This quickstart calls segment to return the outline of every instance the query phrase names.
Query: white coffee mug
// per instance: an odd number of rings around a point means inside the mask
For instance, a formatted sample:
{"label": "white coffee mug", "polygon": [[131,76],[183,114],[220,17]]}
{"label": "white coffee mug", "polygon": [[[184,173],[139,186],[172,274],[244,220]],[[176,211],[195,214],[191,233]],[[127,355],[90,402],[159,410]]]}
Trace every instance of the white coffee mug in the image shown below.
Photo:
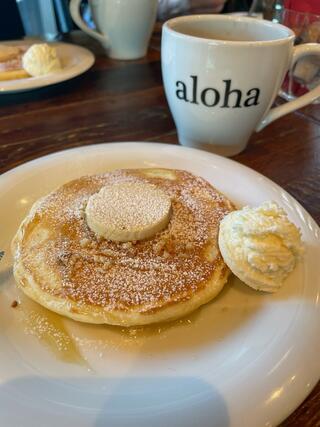
{"label": "white coffee mug", "polygon": [[262,129],[276,119],[310,103],[320,96],[320,86],[295,100],[271,109],[287,70],[300,58],[311,54],[320,55],[320,44],[305,44],[293,47],[295,34],[288,28],[268,21],[238,16],[208,15],[194,15],[175,18],[166,22],[163,27],[161,55],[162,55],[162,71],[166,96],[176,125],[180,144],[211,151],[226,156],[232,156],[242,151],[246,146],[251,134]]}
{"label": "white coffee mug", "polygon": [[81,0],[71,0],[70,5],[70,12],[73,19],[80,29],[101,42],[110,57],[116,59],[136,59],[145,56],[156,18],[158,0],[89,0],[89,4],[97,31],[89,28],[83,20],[80,13],[80,6]]}

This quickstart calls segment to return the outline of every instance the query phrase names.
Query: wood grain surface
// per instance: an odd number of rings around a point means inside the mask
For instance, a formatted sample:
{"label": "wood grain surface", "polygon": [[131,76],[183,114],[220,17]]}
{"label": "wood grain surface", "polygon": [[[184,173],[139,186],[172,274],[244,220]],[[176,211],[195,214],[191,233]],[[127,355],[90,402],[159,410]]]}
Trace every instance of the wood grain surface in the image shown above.
{"label": "wood grain surface", "polygon": [[[174,144],[178,143],[174,124],[167,105],[162,84],[160,61],[160,24],[157,24],[147,57],[136,61],[115,61],[107,58],[98,44],[80,32],[68,36],[67,40],[90,48],[96,55],[96,63],[87,73],[68,82],[34,91],[17,94],[0,94],[0,173],[5,172],[31,159],[68,148],[113,141],[153,141]],[[319,189],[320,167],[320,105],[311,105],[295,113],[286,116],[270,125],[259,133],[252,136],[246,150],[234,159],[265,175],[280,185],[301,203],[319,224],[320,220],[320,194]],[[302,405],[282,423],[280,427],[320,427],[320,387],[319,383]]]}

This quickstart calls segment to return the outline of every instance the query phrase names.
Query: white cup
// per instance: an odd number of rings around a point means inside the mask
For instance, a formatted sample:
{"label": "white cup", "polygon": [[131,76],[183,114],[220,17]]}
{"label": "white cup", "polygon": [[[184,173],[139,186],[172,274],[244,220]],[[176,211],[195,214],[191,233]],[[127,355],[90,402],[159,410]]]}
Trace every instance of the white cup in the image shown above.
{"label": "white cup", "polygon": [[246,146],[251,134],[262,129],[276,119],[310,103],[320,96],[320,86],[295,100],[274,108],[271,107],[287,71],[297,60],[310,54],[319,56],[320,52],[320,44],[306,44],[294,47],[294,34],[289,28],[267,21],[238,16],[208,15],[193,15],[171,19],[164,24],[162,38],[162,71],[166,95],[177,129],[179,140],[181,144],[211,151],[226,156],[232,156],[242,151]]}
{"label": "white cup", "polygon": [[145,56],[156,18],[158,0],[89,0],[89,3],[95,25],[98,31],[89,28],[83,20],[80,13],[80,6],[81,0],[71,0],[70,5],[70,12],[73,19],[78,26],[85,32],[96,39],[100,41],[110,57],[116,59],[136,59]]}

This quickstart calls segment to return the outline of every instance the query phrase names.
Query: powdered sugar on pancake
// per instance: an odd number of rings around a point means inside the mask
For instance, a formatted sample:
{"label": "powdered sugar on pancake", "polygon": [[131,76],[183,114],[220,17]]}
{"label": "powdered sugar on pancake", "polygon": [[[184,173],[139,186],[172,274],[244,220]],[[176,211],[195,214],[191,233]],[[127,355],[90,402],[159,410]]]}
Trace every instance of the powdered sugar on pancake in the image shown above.
{"label": "powdered sugar on pancake", "polygon": [[[233,207],[227,199],[204,180],[184,171],[174,171],[178,179],[174,180],[145,176],[140,170],[119,170],[106,174],[80,178],[65,185],[40,201],[33,211],[29,219],[30,227],[37,223],[41,223],[52,232],[52,237],[20,253],[25,265],[29,265],[31,270],[36,270],[41,263],[45,262],[49,269],[58,270],[62,285],[55,288],[47,287],[45,282],[40,282],[41,289],[59,297],[68,298],[80,304],[87,304],[102,307],[106,310],[126,310],[134,308],[141,312],[149,312],[165,305],[187,300],[210,280],[217,266],[224,264],[218,251],[215,260],[205,258],[205,251],[210,245],[217,249],[217,240],[218,226],[221,220]],[[99,191],[103,186],[121,182],[146,182],[158,186],[169,195],[172,202],[172,214],[168,227],[151,238],[137,242],[120,243],[97,238],[87,225],[85,217],[85,207],[90,196]]]}

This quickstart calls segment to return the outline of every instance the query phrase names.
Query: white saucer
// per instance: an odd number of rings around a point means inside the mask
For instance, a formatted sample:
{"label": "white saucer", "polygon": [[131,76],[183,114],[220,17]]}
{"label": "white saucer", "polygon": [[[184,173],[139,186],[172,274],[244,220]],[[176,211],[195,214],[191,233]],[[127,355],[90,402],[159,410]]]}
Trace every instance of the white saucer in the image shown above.
{"label": "white saucer", "polygon": [[[40,158],[10,171],[0,177],[0,246],[6,253],[0,265],[0,425],[14,427],[71,427],[164,427],[264,427],[277,425],[299,405],[316,384],[320,374],[319,269],[320,250],[319,241],[319,228],[306,211],[284,190],[261,175],[231,160],[185,147],[147,143],[116,143],[79,148]],[[185,169],[204,177],[238,205],[256,205],[265,200],[273,199],[284,207],[292,221],[301,229],[306,248],[306,256],[277,294],[266,294],[253,291],[234,278],[217,298],[188,318],[168,327],[161,325],[148,333],[135,330],[125,333],[114,327],[86,325],[63,319],[64,324],[78,349],[87,361],[87,365],[67,363],[56,357],[36,336],[28,335],[23,331],[26,325],[19,320],[23,304],[17,308],[11,308],[11,302],[19,297],[11,272],[12,261],[9,251],[10,242],[20,222],[36,199],[67,181],[85,174],[97,173],[120,167],[152,167],[157,166]]]}
{"label": "white saucer", "polygon": [[[39,77],[34,77],[5,81],[0,81],[0,93],[12,93],[31,90],[47,86],[65,81],[75,77],[87,71],[94,64],[94,56],[91,51],[82,47],[76,45],[64,43],[53,43],[52,45],[56,47],[58,54],[63,66],[62,70],[58,72]],[[35,43],[41,43],[38,41],[32,40],[20,40],[18,41],[14,41],[6,42],[7,45],[31,45]]]}

